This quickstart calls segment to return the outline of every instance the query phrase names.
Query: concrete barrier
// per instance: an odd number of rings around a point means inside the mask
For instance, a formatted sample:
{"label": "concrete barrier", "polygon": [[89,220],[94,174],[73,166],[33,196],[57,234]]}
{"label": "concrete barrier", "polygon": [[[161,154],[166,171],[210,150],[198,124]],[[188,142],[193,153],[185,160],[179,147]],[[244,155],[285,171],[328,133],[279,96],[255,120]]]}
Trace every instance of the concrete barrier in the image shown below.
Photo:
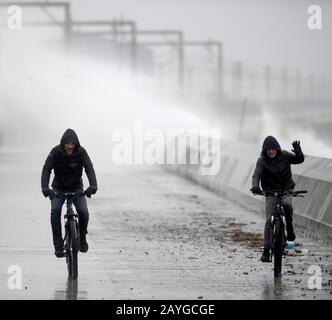
{"label": "concrete barrier", "polygon": [[[265,215],[264,197],[252,196],[249,191],[251,187],[251,181],[256,162],[260,152],[259,147],[230,141],[220,141],[220,150],[211,155],[211,158],[215,159],[220,156],[221,162],[219,173],[212,175],[202,175],[201,171],[203,164],[190,164],[190,154],[195,155],[199,154],[201,159],[206,156],[206,149],[183,145],[178,145],[178,164],[166,164],[165,169],[176,173],[194,181],[199,184],[224,196],[251,211],[259,212],[260,214]],[[332,159],[328,159],[309,156],[306,155],[304,164],[296,165],[292,165],[293,177],[296,183],[296,189],[300,190],[308,190],[308,194],[303,198],[294,198],[294,222],[296,226],[302,228],[309,235],[332,243]]]}

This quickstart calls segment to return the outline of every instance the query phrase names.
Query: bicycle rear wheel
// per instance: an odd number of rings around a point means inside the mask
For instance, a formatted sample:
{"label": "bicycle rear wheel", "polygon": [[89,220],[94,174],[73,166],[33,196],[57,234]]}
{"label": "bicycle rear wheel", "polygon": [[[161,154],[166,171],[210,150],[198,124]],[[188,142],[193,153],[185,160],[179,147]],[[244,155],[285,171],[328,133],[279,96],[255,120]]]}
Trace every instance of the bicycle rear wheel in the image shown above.
{"label": "bicycle rear wheel", "polygon": [[282,257],[283,237],[283,223],[278,219],[275,220],[274,229],[274,249],[273,247],[274,255],[274,277],[278,277],[281,275],[282,263]]}
{"label": "bicycle rear wheel", "polygon": [[68,275],[70,278],[77,279],[78,275],[78,251],[79,247],[78,240],[79,242],[78,236],[78,232],[77,223],[74,221],[70,221],[68,228],[67,242],[66,247],[67,259],[67,263]]}

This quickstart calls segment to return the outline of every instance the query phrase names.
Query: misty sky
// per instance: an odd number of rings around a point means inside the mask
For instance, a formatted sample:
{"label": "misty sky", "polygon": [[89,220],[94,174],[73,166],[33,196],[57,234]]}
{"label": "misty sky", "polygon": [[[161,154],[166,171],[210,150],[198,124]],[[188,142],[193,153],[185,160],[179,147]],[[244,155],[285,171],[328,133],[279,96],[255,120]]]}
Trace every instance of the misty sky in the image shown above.
{"label": "misty sky", "polygon": [[[236,0],[123,0],[73,0],[73,16],[77,19],[106,19],[122,16],[127,19],[137,20],[139,28],[146,29],[154,28],[163,29],[180,29],[184,31],[187,39],[194,40],[214,39],[223,41],[226,58],[234,60],[239,59],[253,65],[271,64],[276,67],[288,66],[292,68],[300,67],[304,72],[325,73],[332,74],[332,58],[331,31],[332,3],[328,0]],[[307,29],[307,7],[313,4],[320,5],[322,9],[323,21],[323,29],[314,31]]]}
{"label": "misty sky", "polygon": [[[332,76],[332,65],[331,60],[332,54],[331,35],[332,1],[326,0],[187,0],[71,0],[73,19],[102,19],[123,18],[136,21],[139,29],[176,29],[185,31],[186,40],[200,40],[215,39],[223,42],[225,59],[232,60],[242,60],[250,66],[261,66],[268,64],[280,69],[284,66],[288,66],[292,70],[298,67],[306,73],[325,74]],[[313,4],[321,6],[323,21],[323,30],[313,30],[307,29],[308,7]],[[46,17],[37,9],[28,9],[26,16]]]}

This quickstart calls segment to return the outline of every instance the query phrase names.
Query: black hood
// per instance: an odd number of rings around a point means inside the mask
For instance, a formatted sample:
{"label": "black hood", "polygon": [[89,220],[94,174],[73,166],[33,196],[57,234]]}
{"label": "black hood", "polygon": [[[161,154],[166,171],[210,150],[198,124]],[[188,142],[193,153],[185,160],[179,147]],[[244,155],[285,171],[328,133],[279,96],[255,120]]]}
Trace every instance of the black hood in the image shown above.
{"label": "black hood", "polygon": [[60,143],[63,148],[63,146],[64,144],[69,141],[73,142],[76,146],[76,148],[75,146],[76,152],[80,147],[80,143],[77,135],[73,129],[67,129],[63,135]]}
{"label": "black hood", "polygon": [[269,149],[276,149],[280,154],[281,149],[280,145],[276,138],[272,136],[267,136],[264,141],[262,147],[262,155],[265,155],[266,150]]}

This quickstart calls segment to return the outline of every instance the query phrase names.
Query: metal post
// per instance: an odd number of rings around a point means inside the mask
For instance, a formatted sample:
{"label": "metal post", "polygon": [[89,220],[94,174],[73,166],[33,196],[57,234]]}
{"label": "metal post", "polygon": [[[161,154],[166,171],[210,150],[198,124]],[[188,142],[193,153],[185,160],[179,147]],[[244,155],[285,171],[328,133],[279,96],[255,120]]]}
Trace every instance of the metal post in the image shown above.
{"label": "metal post", "polygon": [[71,14],[71,10],[70,5],[68,2],[65,6],[65,26],[64,24],[65,32],[65,41],[67,45],[70,43],[71,37],[72,25]]}
{"label": "metal post", "polygon": [[240,116],[239,126],[238,139],[239,141],[243,140],[243,136],[245,120],[246,115],[247,103],[247,99],[245,98],[242,103],[242,106]]}
{"label": "metal post", "polygon": [[114,23],[112,24],[113,28],[113,39],[116,43],[118,40],[118,31],[117,26],[117,22],[114,18]]}
{"label": "metal post", "polygon": [[241,61],[238,61],[233,63],[233,98],[237,98],[241,99],[242,97],[242,81],[243,76],[242,63]]}
{"label": "metal post", "polygon": [[131,58],[132,70],[134,76],[136,74],[137,64],[137,41],[136,32],[137,32],[135,23],[134,22],[131,26],[131,41],[132,39],[131,46]]}
{"label": "metal post", "polygon": [[179,86],[181,91],[185,90],[184,89],[184,48],[183,41],[184,43],[183,35],[182,31],[179,35],[178,48],[178,55],[179,59],[178,63],[179,73]]}
{"label": "metal post", "polygon": [[219,98],[222,99],[223,95],[223,58],[222,53],[223,55],[222,48],[222,44],[220,43],[217,44],[218,52],[218,84]]}

